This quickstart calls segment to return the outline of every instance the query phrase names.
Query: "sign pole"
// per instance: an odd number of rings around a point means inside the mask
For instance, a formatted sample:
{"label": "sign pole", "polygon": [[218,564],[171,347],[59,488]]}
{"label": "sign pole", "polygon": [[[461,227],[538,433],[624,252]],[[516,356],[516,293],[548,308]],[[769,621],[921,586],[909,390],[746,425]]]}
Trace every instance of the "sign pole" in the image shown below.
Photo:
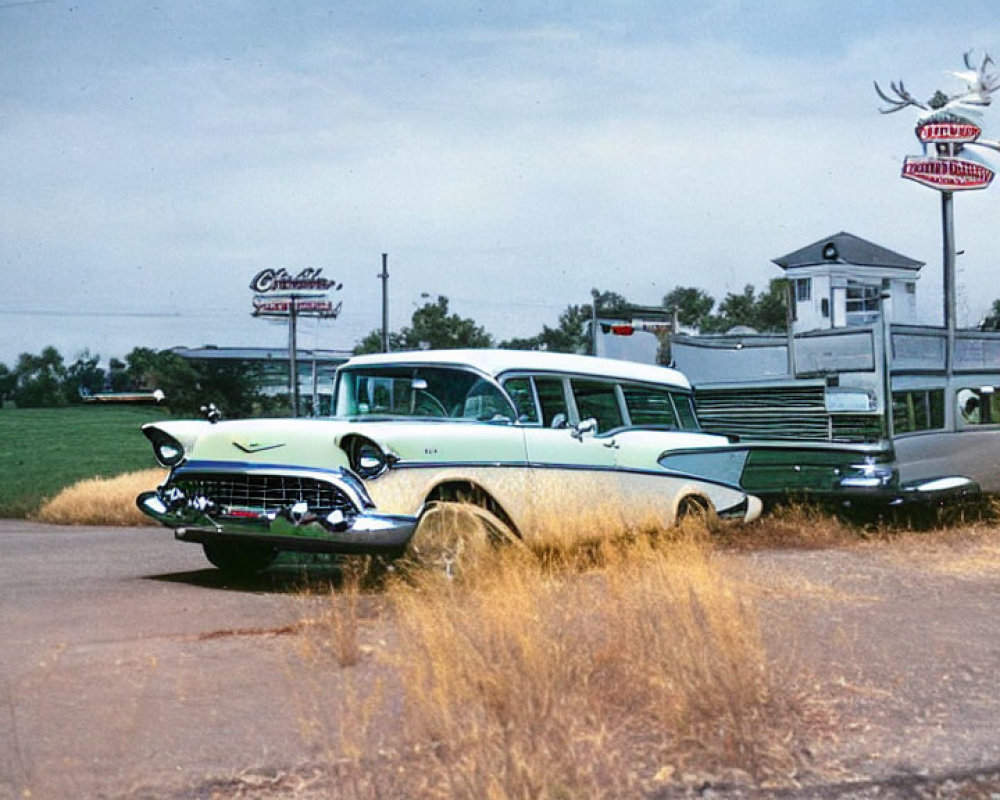
{"label": "sign pole", "polygon": [[296,295],[290,295],[289,317],[289,373],[291,417],[296,418],[299,414],[299,390],[297,356],[297,339],[296,332],[297,314]]}
{"label": "sign pole", "polygon": [[312,417],[318,417],[319,415],[318,377],[315,344],[314,346],[312,364]]}
{"label": "sign pole", "polygon": [[945,370],[946,376],[950,377],[953,371],[956,319],[956,256],[954,223],[953,192],[943,191],[941,195],[943,246],[943,310],[946,335]]}

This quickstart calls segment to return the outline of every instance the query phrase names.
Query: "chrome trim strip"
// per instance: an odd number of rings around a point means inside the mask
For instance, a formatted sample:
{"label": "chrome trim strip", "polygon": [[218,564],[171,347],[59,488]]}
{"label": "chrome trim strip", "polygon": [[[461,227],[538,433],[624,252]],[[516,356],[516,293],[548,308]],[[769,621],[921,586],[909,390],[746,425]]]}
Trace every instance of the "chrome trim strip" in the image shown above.
{"label": "chrome trim strip", "polygon": [[603,465],[590,465],[532,462],[528,463],[516,462],[401,462],[395,464],[393,469],[443,469],[447,468],[557,470],[584,472],[604,472],[616,474],[641,475],[656,477],[667,477],[696,480],[700,482],[743,492],[747,491],[738,485],[694,474],[671,470],[664,467],[649,469]]}

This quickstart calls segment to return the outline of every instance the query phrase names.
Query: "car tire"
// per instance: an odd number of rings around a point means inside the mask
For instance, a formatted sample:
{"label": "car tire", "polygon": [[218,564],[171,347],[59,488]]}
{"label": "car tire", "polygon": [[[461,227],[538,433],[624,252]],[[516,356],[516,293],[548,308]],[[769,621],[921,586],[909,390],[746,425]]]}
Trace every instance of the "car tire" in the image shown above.
{"label": "car tire", "polygon": [[276,558],[277,552],[273,548],[259,544],[235,542],[222,542],[216,541],[203,543],[203,550],[208,560],[216,567],[225,573],[234,576],[245,576],[257,574],[268,568]]}
{"label": "car tire", "polygon": [[718,523],[718,517],[711,503],[708,499],[698,495],[685,495],[678,503],[675,521],[675,525],[679,527],[688,526],[702,529],[710,534],[716,531]]}
{"label": "car tire", "polygon": [[452,579],[481,565],[497,543],[520,542],[509,527],[490,511],[478,505],[464,502],[437,501],[430,504],[423,514],[407,549],[406,560],[418,568],[441,572]]}

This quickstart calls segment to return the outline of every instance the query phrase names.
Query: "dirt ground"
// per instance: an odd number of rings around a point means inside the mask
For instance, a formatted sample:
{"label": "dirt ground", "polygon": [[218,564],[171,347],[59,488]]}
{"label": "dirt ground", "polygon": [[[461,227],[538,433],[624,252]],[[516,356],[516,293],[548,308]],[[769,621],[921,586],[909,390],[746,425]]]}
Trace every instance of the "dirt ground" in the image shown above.
{"label": "dirt ground", "polygon": [[[232,584],[207,567],[199,550],[152,529],[63,528],[0,520],[0,769],[0,798],[318,798],[330,796],[322,739],[337,721],[324,716],[337,708],[336,669],[314,676],[303,670],[301,620],[315,615],[330,575],[314,569],[302,593],[302,576],[276,573],[256,581]],[[748,787],[703,774],[663,788],[658,796],[833,798],[1000,798],[1000,696],[994,680],[1000,660],[1000,529],[913,535],[900,541],[811,550],[768,550],[719,556],[762,611],[765,635],[774,660],[824,709],[826,722],[802,757],[804,768],[781,787]],[[373,643],[391,634],[383,615],[362,614],[362,640]]]}
{"label": "dirt ground", "polygon": [[832,709],[837,724],[810,753],[816,784],[768,796],[857,798],[876,797],[1000,797],[1000,696],[995,683],[1000,651],[997,621],[1000,610],[1000,534],[980,532],[972,535],[913,534],[898,542],[865,544],[845,549],[751,553],[735,567],[760,593],[769,645],[776,660],[783,660],[809,679],[819,699]]}

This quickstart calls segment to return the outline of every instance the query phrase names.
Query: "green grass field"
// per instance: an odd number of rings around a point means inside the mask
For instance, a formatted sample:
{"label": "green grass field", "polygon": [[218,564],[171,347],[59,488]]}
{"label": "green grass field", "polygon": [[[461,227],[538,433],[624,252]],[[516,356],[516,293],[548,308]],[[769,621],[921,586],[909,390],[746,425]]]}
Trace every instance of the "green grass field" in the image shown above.
{"label": "green grass field", "polygon": [[63,488],[85,478],[110,476],[156,466],[150,445],[140,431],[142,423],[162,419],[167,415],[162,410],[148,407],[113,407],[74,406],[57,409],[0,409],[0,517],[23,517],[37,510],[45,499],[50,498]]}

